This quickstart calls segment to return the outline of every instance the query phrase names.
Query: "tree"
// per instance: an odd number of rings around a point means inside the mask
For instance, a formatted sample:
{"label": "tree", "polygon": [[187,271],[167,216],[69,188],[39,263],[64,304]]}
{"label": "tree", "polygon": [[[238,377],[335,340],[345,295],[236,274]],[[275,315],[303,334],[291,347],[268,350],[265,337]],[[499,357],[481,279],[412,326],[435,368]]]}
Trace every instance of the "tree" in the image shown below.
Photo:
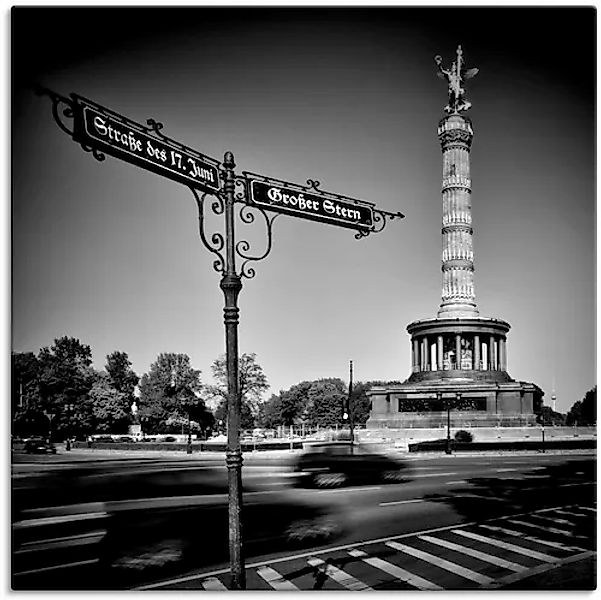
{"label": "tree", "polygon": [[104,372],[100,372],[89,394],[92,407],[92,412],[94,419],[95,431],[101,432],[122,433],[127,433],[129,425],[131,421],[131,416],[129,400],[125,393],[116,390],[113,386],[113,381],[110,375]]}
{"label": "tree", "polygon": [[[241,429],[250,429],[254,427],[255,419],[259,413],[259,409],[262,403],[262,394],[270,388],[262,368],[257,361],[255,353],[244,353],[238,359],[239,385],[239,392],[241,400]],[[227,417],[227,407],[228,389],[227,366],[225,355],[221,355],[212,364],[212,373],[216,384],[204,386],[204,396],[218,403],[215,413],[215,419],[225,421]]]}
{"label": "tree", "polygon": [[33,352],[17,353],[13,352],[11,356],[11,380],[12,384],[11,388],[12,410],[13,414],[21,407],[25,405],[28,386],[31,388],[32,385],[37,386],[39,367],[37,359]]}
{"label": "tree", "polygon": [[583,399],[574,403],[567,415],[566,420],[566,425],[577,425],[579,426],[596,425],[596,406],[597,386],[596,386],[588,391]]}
{"label": "tree", "polygon": [[107,361],[105,367],[109,377],[112,387],[118,392],[124,395],[128,402],[130,408],[135,399],[134,391],[139,381],[139,376],[131,369],[132,364],[129,360],[127,352],[115,351],[105,357]]}
{"label": "tree", "polygon": [[351,395],[351,401],[353,413],[353,420],[355,425],[364,425],[370,416],[371,406],[371,401],[365,392],[369,391],[374,385],[379,385],[379,382],[358,382],[353,384]]}
{"label": "tree", "polygon": [[[39,375],[38,379],[41,410],[58,416],[52,421],[52,429],[62,434],[79,434],[78,425],[85,428],[89,427],[92,417],[91,406],[88,396],[96,377],[96,373],[92,367],[92,354],[89,346],[81,343],[77,338],[64,336],[56,339],[51,347],[45,347],[40,350],[37,358],[39,369]],[[71,427],[71,419],[74,414],[78,415],[75,428]]]}
{"label": "tree", "polygon": [[313,381],[308,393],[308,405],[305,414],[305,421],[311,426],[328,426],[344,423],[343,416],[345,410],[348,393],[346,384],[341,380],[337,378],[331,378]]}
{"label": "tree", "polygon": [[265,402],[259,407],[259,410],[255,420],[255,426],[262,428],[273,429],[282,424],[281,411],[281,403],[280,396],[283,392],[280,392],[279,396],[274,394]]}
{"label": "tree", "polygon": [[539,413],[536,418],[537,422],[541,424],[552,426],[560,426],[565,425],[566,419],[566,415],[553,411],[551,407],[544,405],[541,408]]}
{"label": "tree", "polygon": [[143,375],[140,381],[140,405],[138,414],[145,433],[158,433],[164,431],[168,418],[176,416],[198,420],[201,426],[210,426],[212,416],[206,408],[203,400],[200,395],[202,387],[200,377],[201,371],[192,368],[190,359],[186,354],[162,353],[151,366],[149,372]]}

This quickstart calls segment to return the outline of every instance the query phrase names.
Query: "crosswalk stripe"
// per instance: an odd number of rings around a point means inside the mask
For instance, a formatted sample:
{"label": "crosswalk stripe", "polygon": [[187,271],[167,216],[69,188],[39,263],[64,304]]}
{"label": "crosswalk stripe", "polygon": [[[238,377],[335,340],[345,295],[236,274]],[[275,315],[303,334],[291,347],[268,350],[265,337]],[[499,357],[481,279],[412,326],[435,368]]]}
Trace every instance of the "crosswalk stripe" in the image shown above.
{"label": "crosswalk stripe", "polygon": [[556,508],[553,512],[581,518],[587,518],[587,515],[567,510],[557,509]]}
{"label": "crosswalk stripe", "polygon": [[209,577],[202,580],[201,584],[204,590],[211,591],[220,591],[227,590],[226,586],[216,577]]}
{"label": "crosswalk stripe", "polygon": [[281,574],[271,567],[265,566],[257,568],[256,573],[268,583],[274,590],[287,591],[291,590],[296,591],[300,589],[290,581],[284,578]]}
{"label": "crosswalk stripe", "polygon": [[393,576],[399,580],[409,584],[418,589],[423,590],[441,590],[445,589],[436,584],[418,576],[400,567],[382,559],[373,557],[369,557],[366,553],[360,550],[353,549],[348,551],[350,555],[360,558],[368,564]]}
{"label": "crosswalk stripe", "polygon": [[494,580],[486,576],[466,568],[460,565],[406,545],[395,542],[386,542],[386,545],[407,554],[414,556],[457,575],[484,585],[491,583]]}
{"label": "crosswalk stripe", "polygon": [[545,516],[537,514],[534,514],[533,517],[535,518],[553,522],[562,525],[568,525],[573,527],[577,524],[575,522],[560,518],[557,518]]}
{"label": "crosswalk stripe", "polygon": [[595,508],[580,506],[575,507],[579,509],[579,510],[583,510],[591,512],[597,512]]}
{"label": "crosswalk stripe", "polygon": [[531,523],[516,519],[511,519],[507,521],[507,522],[539,530],[564,536],[568,535],[572,535],[570,531],[563,529],[556,528],[546,525]]}
{"label": "crosswalk stripe", "polygon": [[571,551],[583,551],[583,549],[578,547],[566,545],[558,542],[553,542],[528,535],[522,532],[496,526],[484,525],[480,525],[480,527],[503,533],[539,544],[562,550]]}
{"label": "crosswalk stripe", "polygon": [[470,532],[455,529],[451,531],[456,534],[489,544],[495,546],[545,562],[555,562],[559,561],[555,557],[526,548],[492,538],[483,536]]}
{"label": "crosswalk stripe", "polygon": [[492,555],[445,540],[432,537],[433,536],[423,535],[418,538],[449,549],[478,559],[484,562],[490,563],[515,572],[520,572],[529,568],[511,561],[507,561],[497,556]]}
{"label": "crosswalk stripe", "polygon": [[321,559],[313,557],[308,559],[307,562],[312,566],[318,567],[325,565],[325,574],[344,587],[353,591],[374,591],[371,587],[335,566],[327,563]]}

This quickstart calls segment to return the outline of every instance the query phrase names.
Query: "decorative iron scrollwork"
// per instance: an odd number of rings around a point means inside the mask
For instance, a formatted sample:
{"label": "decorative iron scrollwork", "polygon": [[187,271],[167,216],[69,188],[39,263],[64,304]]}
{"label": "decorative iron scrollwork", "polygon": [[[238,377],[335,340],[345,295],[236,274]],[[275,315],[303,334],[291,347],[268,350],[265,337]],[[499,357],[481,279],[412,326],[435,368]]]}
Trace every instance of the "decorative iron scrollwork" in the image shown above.
{"label": "decorative iron scrollwork", "polygon": [[206,191],[201,197],[195,188],[189,187],[195,199],[198,209],[199,231],[201,240],[205,248],[217,256],[213,263],[214,270],[220,273],[224,273],[226,263],[222,251],[225,246],[225,239],[221,233],[215,232],[210,235],[210,241],[207,237],[205,230],[205,203],[208,196],[212,196],[213,200],[211,207],[212,212],[217,215],[223,214],[225,207],[223,199],[217,195],[210,194]]}
{"label": "decorative iron scrollwork", "polygon": [[236,254],[244,260],[240,269],[240,275],[249,279],[255,277],[255,270],[247,264],[251,262],[257,262],[267,257],[271,251],[273,244],[272,226],[275,220],[279,215],[277,214],[270,216],[261,208],[244,204],[240,208],[239,214],[241,221],[247,224],[251,224],[255,222],[255,213],[252,211],[256,211],[264,217],[267,235],[267,242],[265,251],[261,254],[257,255],[248,254],[251,249],[251,244],[246,240],[241,240],[237,242],[235,246]]}
{"label": "decorative iron scrollwork", "polygon": [[[72,100],[61,95],[47,88],[37,85],[34,88],[34,92],[40,96],[48,96],[52,102],[52,114],[55,121],[61,130],[71,137],[73,137],[74,104]],[[63,117],[71,120],[69,127]]]}

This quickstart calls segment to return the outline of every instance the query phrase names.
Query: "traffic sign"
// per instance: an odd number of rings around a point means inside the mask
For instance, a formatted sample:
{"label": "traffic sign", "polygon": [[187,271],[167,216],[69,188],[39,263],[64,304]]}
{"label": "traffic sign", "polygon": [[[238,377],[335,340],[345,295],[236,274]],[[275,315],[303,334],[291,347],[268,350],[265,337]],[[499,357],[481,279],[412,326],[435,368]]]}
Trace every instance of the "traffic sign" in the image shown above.
{"label": "traffic sign", "polygon": [[118,158],[179,182],[207,192],[217,192],[220,188],[220,183],[218,166],[219,162],[162,136],[150,135],[147,128],[99,105],[74,94],[74,140]]}
{"label": "traffic sign", "polygon": [[327,192],[272,179],[261,180],[246,176],[250,183],[250,199],[251,203],[273,211],[312,220],[348,228],[371,231],[374,227],[373,207],[369,203]]}

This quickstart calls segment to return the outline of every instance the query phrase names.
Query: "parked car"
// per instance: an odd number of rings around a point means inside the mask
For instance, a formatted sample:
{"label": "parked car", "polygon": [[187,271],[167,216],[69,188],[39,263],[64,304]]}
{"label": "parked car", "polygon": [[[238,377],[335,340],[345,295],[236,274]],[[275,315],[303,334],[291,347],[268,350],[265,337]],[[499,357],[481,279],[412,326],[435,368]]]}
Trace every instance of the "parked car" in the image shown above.
{"label": "parked car", "polygon": [[25,452],[29,454],[48,454],[46,453],[56,454],[56,447],[46,439],[41,437],[34,437],[26,440],[24,447]]}
{"label": "parked car", "polygon": [[375,451],[366,444],[341,441],[335,442],[321,442],[308,445],[297,461],[296,471],[301,475],[298,479],[298,484],[304,487],[335,487],[347,484],[358,484],[378,482],[399,482],[407,479],[407,464],[399,459]]}

